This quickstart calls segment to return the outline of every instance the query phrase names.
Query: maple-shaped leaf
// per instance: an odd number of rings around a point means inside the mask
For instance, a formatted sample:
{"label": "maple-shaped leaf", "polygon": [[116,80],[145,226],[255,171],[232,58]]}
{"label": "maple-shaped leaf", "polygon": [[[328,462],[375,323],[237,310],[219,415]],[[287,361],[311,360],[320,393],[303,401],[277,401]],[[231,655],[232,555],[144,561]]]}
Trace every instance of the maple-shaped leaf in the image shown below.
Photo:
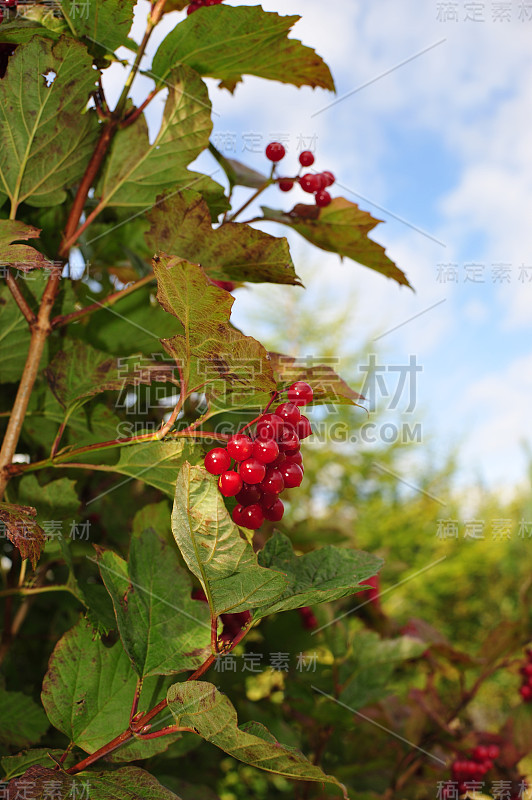
{"label": "maple-shaped leaf", "polygon": [[367,212],[360,209],[358,205],[338,196],[326,207],[319,209],[315,206],[300,204],[295,206],[290,213],[262,207],[263,214],[265,219],[289,226],[317,247],[349,258],[403,285],[412,288],[405,274],[388,258],[383,247],[368,237],[369,232],[382,220],[376,219]]}
{"label": "maple-shaped leaf", "polygon": [[276,387],[268,355],[264,347],[255,339],[244,335],[228,324],[234,299],[230,293],[213,285],[200,266],[176,257],[162,255],[154,259],[154,270],[158,285],[157,300],[164,309],[175,316],[182,325],[183,333],[162,341],[163,346],[175,359],[181,369],[187,392],[198,391],[205,392],[210,409],[242,408],[256,405],[263,401]]}
{"label": "maple-shaped leaf", "polygon": [[259,282],[265,281],[283,284],[300,285],[290,254],[287,239],[275,237],[242,223],[227,223],[216,229],[212,228],[210,211],[203,197],[193,190],[186,190],[173,195],[155,206],[147,216],[152,225],[146,236],[146,241],[153,251],[169,253],[200,264],[209,277],[216,280],[225,280]]}
{"label": "maple-shaped leaf", "polygon": [[304,365],[306,360],[270,351],[269,356],[275,379],[278,385],[287,387],[297,381],[304,381],[311,385],[313,392],[313,404],[335,403],[356,405],[358,400],[362,400],[365,398],[350,387],[335,371],[329,364],[318,364],[311,366]]}
{"label": "maple-shaped leaf", "polygon": [[304,46],[299,40],[287,38],[292,26],[301,18],[297,15],[281,16],[273,12],[266,12],[259,6],[245,6],[233,7],[218,5],[203,13],[201,9],[176,26],[161,43],[152,63],[152,77],[164,84],[171,70],[179,64],[186,64],[192,67],[201,75],[219,79],[221,87],[233,90],[244,74],[260,77],[300,86],[320,87],[334,91],[334,83],[329,69],[321,57],[311,48]]}

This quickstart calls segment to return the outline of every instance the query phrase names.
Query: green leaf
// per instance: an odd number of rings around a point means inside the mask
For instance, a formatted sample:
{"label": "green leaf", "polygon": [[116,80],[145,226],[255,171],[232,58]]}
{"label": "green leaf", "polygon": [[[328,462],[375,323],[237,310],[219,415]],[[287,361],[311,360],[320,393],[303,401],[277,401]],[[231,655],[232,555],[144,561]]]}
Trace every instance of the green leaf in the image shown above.
{"label": "green leaf", "polygon": [[37,36],[48,38],[55,40],[59,38],[61,31],[49,28],[35,20],[21,18],[8,22],[3,22],[0,28],[0,42],[18,44],[27,43]]}
{"label": "green leaf", "polygon": [[37,239],[40,233],[40,229],[25,224],[17,220],[0,220],[0,266],[8,265],[24,272],[37,268],[49,266],[49,262],[42,253],[27,245],[13,243],[20,240]]}
{"label": "green leaf", "polygon": [[155,301],[153,289],[144,288],[136,291],[117,302],[113,307],[113,311],[103,309],[92,314],[84,329],[84,338],[96,348],[121,356],[130,356],[140,352],[152,356],[163,351],[160,339],[172,335],[176,329],[175,321],[165,313]]}
{"label": "green leaf", "polygon": [[[52,654],[43,683],[42,701],[50,722],[85,752],[92,753],[127,729],[137,678],[120,641],[110,647],[105,645],[87,621],[82,619],[59,640]],[[145,758],[165,750],[175,738],[170,736],[146,741],[137,740],[127,743],[116,752],[113,760],[133,760],[137,758]],[[139,704],[139,710],[148,710],[163,698],[169,684],[169,679],[147,678],[143,683]]]}
{"label": "green leaf", "polygon": [[31,800],[51,800],[51,790],[54,800],[65,800],[77,797],[86,797],[90,796],[90,800],[162,800],[181,800],[178,796],[160,784],[154,777],[144,770],[137,767],[125,767],[114,771],[94,772],[84,772],[73,775],[41,766],[31,766],[23,776],[8,783],[7,797],[11,800],[28,796],[28,788],[31,792]]}
{"label": "green leaf", "polygon": [[264,185],[268,177],[237,160],[228,158],[226,160],[232,171],[235,185],[243,186],[251,188],[259,188]]}
{"label": "green leaf", "polygon": [[[180,566],[176,548],[170,544],[153,528],[137,522],[134,526],[127,563],[113,552],[98,549],[98,563],[103,581],[112,599],[123,645],[139,677],[176,674],[185,670],[194,670],[204,662],[210,653],[210,617],[206,604],[191,598],[192,585],[189,576]],[[146,511],[157,507],[151,506]]]}
{"label": "green leaf", "polygon": [[347,383],[328,365],[320,364],[310,367],[305,366],[301,359],[278,353],[268,352],[276,383],[287,387],[296,381],[306,381],[313,389],[313,405],[332,403],[356,405],[358,400],[364,400],[363,396],[349,387]]}
{"label": "green leaf", "polygon": [[8,287],[0,287],[0,379],[2,383],[15,382],[22,376],[31,336],[28,324],[15,302]]}
{"label": "green leaf", "polygon": [[118,206],[148,210],[154,205],[156,198],[167,190],[174,191],[194,185],[199,191],[213,183],[205,176],[188,171],[186,167],[208,146],[212,128],[211,105],[206,86],[196,73],[187,67],[180,67],[169,78],[169,92],[164,111],[161,126],[153,144],[149,143],[146,118],[142,115],[131,125],[116,134],[102,177],[96,189],[96,195],[100,198],[99,207]]}
{"label": "green leaf", "polygon": [[342,703],[355,710],[380,700],[389,694],[389,682],[396,667],[403,661],[418,657],[427,649],[426,643],[412,637],[404,636],[393,639],[381,639],[378,634],[372,631],[361,631],[356,633],[349,657],[341,668],[340,681],[347,681],[339,697]]}
{"label": "green leaf", "polygon": [[275,80],[300,87],[305,85],[334,90],[334,83],[328,67],[313,49],[303,45],[300,41],[288,38],[289,29],[301,18],[297,15],[284,17],[272,12],[266,12],[259,6],[242,6],[235,8],[220,5],[209,9],[208,13],[195,13],[174,28],[163,41],[153,59],[152,72],[153,78],[164,84],[172,68],[180,64],[188,64],[202,75],[220,79],[221,86],[232,91],[244,74]]}
{"label": "green leaf", "polygon": [[18,44],[27,43],[37,35],[57,40],[62,33],[68,34],[68,26],[63,18],[55,15],[53,5],[35,3],[24,7],[23,15],[18,13],[14,19],[4,20],[0,28],[0,42],[6,42]]}
{"label": "green leaf", "polygon": [[25,747],[38,742],[46,732],[49,725],[43,710],[30,697],[20,692],[9,692],[0,687],[0,706],[1,710],[0,723],[0,744],[12,747]]}
{"label": "green leaf", "polygon": [[175,368],[170,364],[151,362],[140,354],[135,358],[123,362],[94,349],[80,340],[67,340],[63,350],[59,351],[45,371],[51,390],[56,398],[64,408],[71,409],[87,401],[94,395],[108,390],[121,391],[128,385],[148,385],[154,381],[179,383],[179,379],[175,375]]}
{"label": "green leaf", "polygon": [[261,567],[251,545],[241,537],[226,508],[215,479],[202,468],[185,463],[181,469],[177,479],[172,519],[172,529],[175,539],[190,570],[201,582],[214,616],[229,612],[236,613],[269,603],[281,594],[286,586],[285,577],[279,572]]}
{"label": "green leaf", "polygon": [[100,0],[83,4],[77,3],[70,0],[61,0],[61,6],[63,14],[75,36],[86,38],[89,49],[96,47],[103,55],[112,54],[120,45],[128,47],[128,35],[133,19],[134,0]]}
{"label": "green leaf", "polygon": [[316,206],[299,204],[289,213],[262,207],[263,214],[265,219],[289,226],[317,247],[347,257],[396,281],[400,284],[412,288],[405,274],[386,256],[384,248],[369,238],[368,233],[381,221],[372,217],[369,213],[361,210],[357,205],[341,197],[333,198],[329,206],[318,210]]}
{"label": "green leaf", "polygon": [[199,263],[211,279],[260,282],[265,281],[285,284],[300,285],[290,254],[286,239],[272,236],[240,223],[227,223],[216,229],[212,228],[209,209],[201,195],[190,189],[174,195],[156,206],[147,216],[152,225],[146,236],[146,241],[153,251],[169,253],[190,261]]}
{"label": "green leaf", "polygon": [[76,183],[83,174],[93,151],[98,135],[97,119],[93,111],[84,112],[90,94],[95,88],[96,73],[92,68],[92,61],[84,46],[70,38],[63,37],[56,43],[36,36],[26,45],[17,49],[9,61],[6,75],[0,84],[0,189],[10,197],[14,209],[23,201],[36,206],[60,205],[67,198],[64,189]]}
{"label": "green leaf", "polygon": [[[37,765],[53,767],[53,758],[57,761],[63,754],[64,750],[60,749],[40,748],[25,750],[12,756],[4,756],[0,761],[5,774],[4,780],[9,780],[22,774],[32,766]],[[71,763],[66,766],[71,766]]]}
{"label": "green leaf", "polygon": [[336,600],[368,588],[360,585],[362,581],[376,574],[384,562],[378,557],[368,553],[329,546],[316,550],[298,557],[294,552],[289,538],[276,531],[258,555],[258,561],[261,566],[281,571],[287,575],[288,585],[284,593],[272,603],[258,608],[254,614],[254,618],[281,611],[298,608],[309,605]]}
{"label": "green leaf", "polygon": [[209,407],[218,409],[235,408],[257,405],[264,402],[276,388],[267,353],[261,344],[251,337],[245,336],[228,324],[234,299],[231,294],[211,284],[200,266],[179,259],[164,256],[154,259],[154,269],[158,284],[157,299],[164,309],[178,318],[184,329],[184,335],[178,335],[162,341],[165,348],[181,366],[187,393],[199,389],[205,393]]}
{"label": "green leaf", "polygon": [[18,503],[29,505],[31,502],[37,510],[37,518],[40,523],[44,521],[53,519],[62,520],[76,516],[79,508],[80,502],[75,489],[76,481],[64,478],[53,481],[41,486],[35,475],[26,475],[21,480],[18,486]]}
{"label": "green leaf", "polygon": [[237,713],[229,699],[209,683],[201,681],[174,684],[169,690],[167,695],[169,707],[178,725],[192,728],[204,739],[240,761],[273,773],[296,779],[332,783],[342,790],[343,796],[347,798],[346,790],[334,777],[327,775],[318,767],[309,762],[305,756],[294,748],[283,745],[276,740],[268,730],[258,723],[250,723],[246,726],[238,727]]}
{"label": "green leaf", "polygon": [[0,532],[5,531],[5,535],[19,551],[23,559],[29,558],[34,569],[45,544],[44,530],[36,523],[36,511],[35,507],[9,504],[0,502]]}
{"label": "green leaf", "polygon": [[198,446],[188,440],[179,439],[172,441],[155,441],[121,448],[119,461],[113,468],[118,472],[140,480],[158,489],[170,497],[174,496],[176,476],[180,468],[185,461],[197,462],[203,457],[203,453]]}

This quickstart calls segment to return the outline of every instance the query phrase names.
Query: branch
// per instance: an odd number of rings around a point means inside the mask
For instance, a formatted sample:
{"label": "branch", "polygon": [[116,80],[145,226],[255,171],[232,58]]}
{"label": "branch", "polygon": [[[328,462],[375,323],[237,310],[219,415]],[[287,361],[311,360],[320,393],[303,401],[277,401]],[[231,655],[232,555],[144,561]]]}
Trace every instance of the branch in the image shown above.
{"label": "branch", "polygon": [[240,208],[227,218],[226,222],[233,222],[261,193],[267,188],[275,182],[270,177],[265,183],[260,186]]}
{"label": "branch", "polygon": [[26,300],[20,290],[11,272],[8,269],[6,276],[6,283],[11,292],[12,295],[20,310],[28,322],[30,327],[35,324],[37,317],[29,306]]}
{"label": "branch", "polygon": [[52,308],[59,289],[61,274],[61,268],[55,267],[51,272],[49,279],[43,294],[37,318],[33,326],[30,344],[23,374],[19,385],[12,412],[7,427],[0,453],[0,498],[2,497],[10,477],[8,469],[12,462],[15,453],[27,408],[39,368],[40,362],[48,335],[51,331],[50,318]]}
{"label": "branch", "polygon": [[150,274],[131,284],[123,289],[110,294],[106,298],[100,302],[96,302],[82,309],[66,315],[60,315],[54,318],[51,323],[52,329],[63,327],[71,322],[76,321],[95,312],[96,311],[113,305],[119,300],[140,288],[155,280],[155,276]]}
{"label": "branch", "polygon": [[134,123],[154,97],[157,95],[161,88],[155,87],[149,94],[143,103],[139,107],[135,109],[127,115],[120,125],[121,128],[125,128]]}
{"label": "branch", "polygon": [[156,738],[167,735],[172,734],[179,732],[187,732],[196,733],[193,728],[186,727],[182,727],[177,725],[168,726],[157,731],[149,733],[138,733],[136,737],[142,740],[147,740]]}

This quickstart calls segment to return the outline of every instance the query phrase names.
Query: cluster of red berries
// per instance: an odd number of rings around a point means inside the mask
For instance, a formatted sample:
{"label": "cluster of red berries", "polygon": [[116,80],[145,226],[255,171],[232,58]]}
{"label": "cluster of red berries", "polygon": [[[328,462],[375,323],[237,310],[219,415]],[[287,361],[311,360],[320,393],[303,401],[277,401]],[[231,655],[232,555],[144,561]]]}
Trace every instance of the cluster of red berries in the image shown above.
{"label": "cluster of red berries", "polygon": [[532,702],[532,649],[526,649],[526,655],[527,659],[525,664],[520,668],[520,672],[523,677],[523,681],[519,691],[522,698],[525,702]]}
{"label": "cluster of red berries", "polygon": [[223,0],[193,0],[187,8],[187,15],[189,15],[200,8],[207,7],[219,4],[223,2]]}
{"label": "cluster of red berries", "polygon": [[494,762],[500,755],[500,748],[496,745],[478,745],[471,752],[470,758],[466,759],[458,759],[453,762],[451,766],[451,771],[452,781],[445,786],[441,795],[442,799],[447,798],[456,797],[456,788],[461,795],[474,787],[474,782],[481,781],[485,774],[493,768]]}
{"label": "cluster of red berries", "polygon": [[[283,178],[279,180],[278,184],[281,191],[286,192],[290,191],[297,181],[304,191],[314,195],[316,205],[319,207],[327,207],[331,202],[331,196],[327,190],[335,181],[335,176],[329,170],[321,173],[307,173],[295,178]],[[284,146],[278,142],[271,142],[266,148],[266,157],[275,164],[283,159],[286,153]],[[299,156],[299,161],[302,167],[307,168],[313,165],[315,159],[312,151],[302,151]]]}
{"label": "cluster of red berries", "polygon": [[[279,404],[273,413],[264,413],[256,421],[255,434],[250,436],[240,432],[231,437],[226,448],[218,447],[211,450],[205,456],[204,464],[208,472],[219,477],[218,485],[221,493],[226,497],[236,497],[237,504],[232,513],[233,520],[237,525],[254,530],[259,529],[265,520],[279,522],[284,515],[284,505],[279,496],[283,490],[298,487],[303,480],[303,471],[300,441],[312,433],[310,422],[307,417],[301,414],[300,408],[313,400],[313,391],[310,385],[303,381],[297,381],[287,390],[287,401]],[[232,460],[235,464],[231,470]]]}

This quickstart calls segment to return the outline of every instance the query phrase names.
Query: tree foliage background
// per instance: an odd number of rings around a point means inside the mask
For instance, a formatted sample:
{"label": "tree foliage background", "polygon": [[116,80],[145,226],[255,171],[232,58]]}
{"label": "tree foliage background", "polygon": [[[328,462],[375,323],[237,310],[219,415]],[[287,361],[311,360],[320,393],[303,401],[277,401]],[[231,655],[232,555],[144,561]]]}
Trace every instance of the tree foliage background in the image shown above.
{"label": "tree foliage background", "polygon": [[[234,92],[246,75],[334,91],[333,77],[321,57],[289,33],[297,18],[266,12],[259,6],[201,6],[184,15],[158,46],[149,67],[144,58],[152,33],[166,12],[186,9],[183,0],[157,0],[150,6],[142,41],[130,40],[133,0],[91,0],[82,12],[67,0],[51,4],[3,5],[0,31],[0,253],[4,280],[0,295],[2,588],[3,628],[0,646],[0,747],[4,797],[209,799],[453,797],[475,790],[500,798],[528,797],[532,720],[524,649],[530,636],[528,542],[530,500],[517,496],[510,504],[478,491],[474,517],[489,522],[500,535],[465,541],[456,531],[472,513],[452,489],[453,463],[410,468],[408,484],[402,481],[411,446],[402,442],[358,446],[351,437],[366,421],[355,368],[371,347],[344,355],[340,377],[326,360],[340,348],[343,319],[339,309],[333,329],[322,322],[324,310],[297,302],[289,310],[293,330],[286,336],[282,304],[272,303],[261,343],[231,323],[232,297],[250,282],[300,286],[286,238],[252,227],[257,220],[286,227],[320,248],[351,260],[353,269],[373,269],[408,292],[408,276],[370,235],[379,220],[340,196],[321,209],[313,203],[271,209],[243,223],[245,209],[285,174],[269,164],[264,175],[223,157],[210,142],[213,109],[204,78],[215,78],[221,91]],[[305,482],[288,494],[284,521],[252,533],[231,520],[234,500],[224,500],[203,465],[205,451],[249,423],[296,379],[312,385],[314,436],[305,447]],[[116,105],[110,109],[101,82],[119,47],[129,48],[129,70]],[[458,767],[479,746],[496,748],[481,786],[468,785]],[[150,140],[144,111],[163,90],[167,93],[160,128]],[[205,151],[224,170],[223,185],[189,167]],[[130,100],[130,88],[140,71],[152,78],[152,89],[138,108]],[[305,364],[301,354],[316,352],[325,363]],[[330,435],[333,428],[348,432],[344,443]],[[234,187],[248,198],[238,207]]]}

